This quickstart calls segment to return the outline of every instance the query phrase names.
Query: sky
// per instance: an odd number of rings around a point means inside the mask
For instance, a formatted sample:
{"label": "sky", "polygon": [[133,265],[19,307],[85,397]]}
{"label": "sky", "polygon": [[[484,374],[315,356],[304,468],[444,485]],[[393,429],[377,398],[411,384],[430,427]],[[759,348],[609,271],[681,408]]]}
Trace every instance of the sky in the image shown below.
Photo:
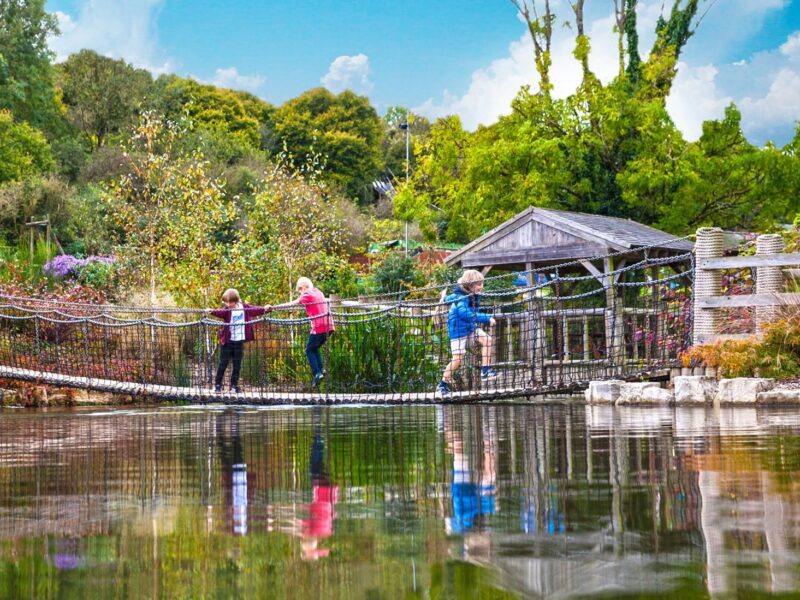
{"label": "sky", "polygon": [[[323,86],[336,93],[348,89],[367,96],[381,115],[391,106],[401,105],[431,119],[457,113],[467,129],[489,124],[510,111],[510,103],[522,84],[536,85],[532,43],[510,0],[317,0],[311,3],[298,0],[47,0],[47,9],[58,17],[61,33],[49,42],[59,61],[85,47],[149,70],[155,75],[172,73],[224,87],[247,90],[277,106],[313,87]],[[782,146],[791,139],[800,116],[800,0],[701,0],[701,12],[708,11],[682,54],[675,83],[666,107],[688,140],[699,138],[702,121],[721,117],[726,106],[735,101],[742,113],[743,129],[750,142],[760,145],[770,141]],[[615,76],[617,62],[612,0],[587,0],[585,22],[592,46],[591,67],[604,82]],[[580,80],[580,67],[572,56],[574,32],[559,25],[554,36],[552,77],[556,95],[567,96]],[[669,7],[673,0],[639,0],[640,50],[645,58],[653,40],[655,23],[665,4]],[[567,0],[550,0],[560,22],[572,16]]]}

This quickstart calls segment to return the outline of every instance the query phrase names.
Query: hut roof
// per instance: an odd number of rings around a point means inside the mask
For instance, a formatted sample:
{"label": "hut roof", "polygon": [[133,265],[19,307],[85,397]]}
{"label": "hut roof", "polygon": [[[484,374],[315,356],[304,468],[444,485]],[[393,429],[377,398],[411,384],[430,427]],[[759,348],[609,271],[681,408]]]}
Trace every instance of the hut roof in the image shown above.
{"label": "hut roof", "polygon": [[450,255],[445,261],[448,265],[461,264],[467,266],[513,264],[532,262],[566,261],[603,255],[608,253],[646,247],[669,254],[685,253],[694,247],[690,241],[681,239],[652,227],[626,219],[535,207],[530,207]]}

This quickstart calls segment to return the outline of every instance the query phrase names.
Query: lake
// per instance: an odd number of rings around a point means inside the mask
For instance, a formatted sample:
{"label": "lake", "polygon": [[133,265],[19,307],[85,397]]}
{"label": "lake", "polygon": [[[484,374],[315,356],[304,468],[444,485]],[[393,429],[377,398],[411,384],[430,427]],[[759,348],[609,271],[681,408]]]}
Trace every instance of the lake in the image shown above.
{"label": "lake", "polygon": [[763,597],[800,591],[800,414],[795,410],[605,407],[559,402],[502,405],[272,408],[199,406],[132,409],[5,410],[0,411],[0,598],[372,598],[656,598]]}

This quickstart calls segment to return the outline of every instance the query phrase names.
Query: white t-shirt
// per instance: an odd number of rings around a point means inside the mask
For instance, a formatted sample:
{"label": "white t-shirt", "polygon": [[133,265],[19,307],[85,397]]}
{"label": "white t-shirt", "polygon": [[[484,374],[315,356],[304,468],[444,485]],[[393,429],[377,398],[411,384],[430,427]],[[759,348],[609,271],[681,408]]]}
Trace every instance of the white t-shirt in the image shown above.
{"label": "white t-shirt", "polygon": [[245,310],[240,306],[231,311],[230,330],[230,340],[236,342],[245,340]]}

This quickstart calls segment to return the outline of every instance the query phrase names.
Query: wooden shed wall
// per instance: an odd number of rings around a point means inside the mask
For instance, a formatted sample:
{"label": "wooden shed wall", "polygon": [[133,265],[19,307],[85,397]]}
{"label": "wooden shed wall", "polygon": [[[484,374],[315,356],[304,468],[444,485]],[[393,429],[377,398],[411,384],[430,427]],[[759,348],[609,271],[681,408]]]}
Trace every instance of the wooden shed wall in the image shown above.
{"label": "wooden shed wall", "polygon": [[513,231],[506,234],[497,240],[481,248],[481,250],[490,251],[514,250],[546,246],[561,246],[585,243],[585,240],[577,236],[559,230],[537,221],[529,221]]}

